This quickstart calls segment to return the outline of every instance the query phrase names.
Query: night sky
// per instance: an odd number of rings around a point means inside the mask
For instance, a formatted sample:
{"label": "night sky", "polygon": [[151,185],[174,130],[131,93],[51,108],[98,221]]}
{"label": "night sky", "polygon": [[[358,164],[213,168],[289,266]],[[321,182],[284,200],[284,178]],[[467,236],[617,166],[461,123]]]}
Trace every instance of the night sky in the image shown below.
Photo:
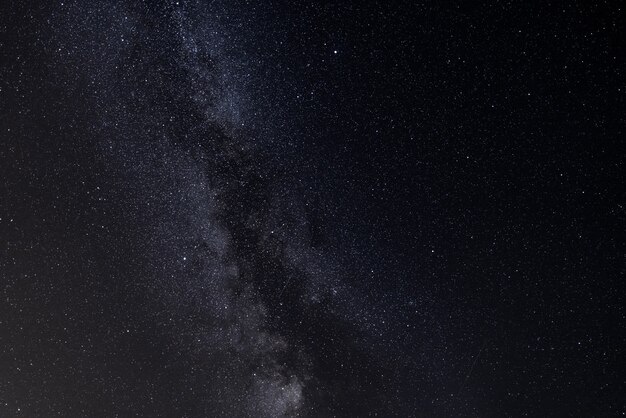
{"label": "night sky", "polygon": [[626,414],[626,349],[624,140],[626,136],[626,22],[621,1],[523,2],[370,1],[334,2],[216,0],[166,1],[59,0],[0,2],[0,417],[612,417]]}

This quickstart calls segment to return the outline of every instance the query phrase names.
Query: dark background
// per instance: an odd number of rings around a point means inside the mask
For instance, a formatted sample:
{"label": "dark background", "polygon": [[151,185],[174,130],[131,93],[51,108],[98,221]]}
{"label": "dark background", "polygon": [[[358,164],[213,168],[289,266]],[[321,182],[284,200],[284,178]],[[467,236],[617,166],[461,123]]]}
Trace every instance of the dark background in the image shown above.
{"label": "dark background", "polygon": [[[615,416],[625,413],[624,343],[624,151],[624,18],[619,2],[545,3],[360,2],[349,4],[290,2],[70,2],[3,4],[0,10],[0,290],[0,416]],[[296,386],[302,391],[294,399],[281,395]],[[245,336],[233,344],[231,329]],[[268,339],[283,348],[262,348]]]}

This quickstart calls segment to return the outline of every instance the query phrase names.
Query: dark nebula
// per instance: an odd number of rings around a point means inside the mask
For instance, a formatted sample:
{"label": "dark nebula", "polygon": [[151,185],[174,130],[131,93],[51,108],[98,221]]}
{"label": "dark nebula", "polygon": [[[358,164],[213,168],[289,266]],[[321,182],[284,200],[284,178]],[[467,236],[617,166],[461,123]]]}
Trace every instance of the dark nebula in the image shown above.
{"label": "dark nebula", "polygon": [[620,2],[508,2],[470,3],[376,1],[335,3],[221,0],[139,1],[3,1],[0,10],[0,417],[413,417],[621,416],[626,413],[624,262],[624,166],[625,110],[625,23]]}

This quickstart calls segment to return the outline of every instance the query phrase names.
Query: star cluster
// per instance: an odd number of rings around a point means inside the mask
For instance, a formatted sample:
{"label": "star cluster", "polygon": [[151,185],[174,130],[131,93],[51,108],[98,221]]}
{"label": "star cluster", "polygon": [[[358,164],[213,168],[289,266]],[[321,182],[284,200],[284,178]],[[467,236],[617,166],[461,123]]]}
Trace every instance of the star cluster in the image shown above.
{"label": "star cluster", "polygon": [[617,152],[624,134],[623,23],[614,5],[481,4],[475,6],[376,2],[339,4],[232,1],[63,1],[0,5],[0,324],[0,416],[340,417],[617,415],[624,412],[623,335],[623,152]]}

